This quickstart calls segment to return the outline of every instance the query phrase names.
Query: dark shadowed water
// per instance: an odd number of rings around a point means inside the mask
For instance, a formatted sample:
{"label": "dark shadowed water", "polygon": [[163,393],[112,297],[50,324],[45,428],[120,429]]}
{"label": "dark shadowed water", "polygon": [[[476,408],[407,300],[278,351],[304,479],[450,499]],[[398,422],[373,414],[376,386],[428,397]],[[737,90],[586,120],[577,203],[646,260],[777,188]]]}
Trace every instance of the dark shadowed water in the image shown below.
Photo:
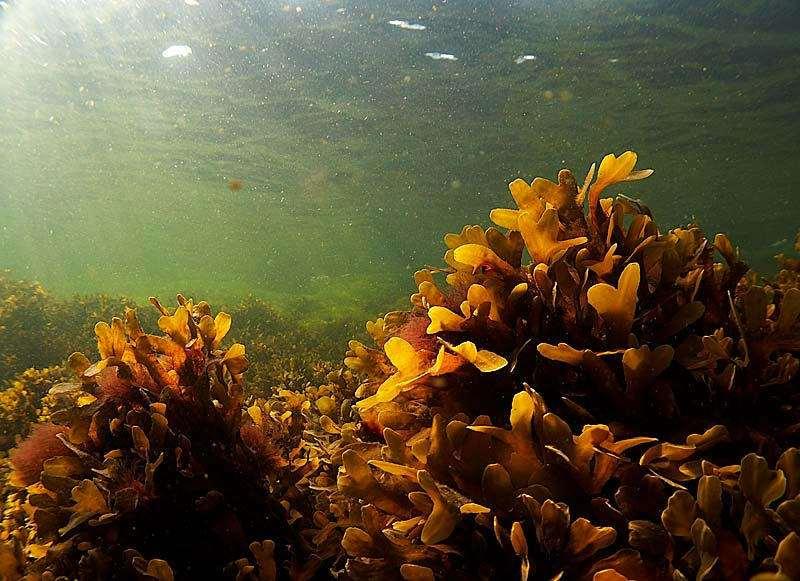
{"label": "dark shadowed water", "polygon": [[657,170],[652,178],[621,189],[650,205],[663,228],[696,220],[708,230],[729,232],[759,269],[771,268],[771,256],[789,247],[800,222],[797,169],[800,165],[800,6],[795,0],[665,1],[306,1],[286,3],[235,1],[20,0],[1,3],[0,20],[0,266],[61,293],[106,291],[140,297],[184,290],[228,300],[251,292],[311,312],[378,310],[390,306],[410,288],[409,275],[421,265],[441,262],[443,234],[467,223],[488,224],[489,209],[509,203],[506,183],[516,177],[554,176],[565,165],[580,176],[607,152],[638,151],[641,166]]}

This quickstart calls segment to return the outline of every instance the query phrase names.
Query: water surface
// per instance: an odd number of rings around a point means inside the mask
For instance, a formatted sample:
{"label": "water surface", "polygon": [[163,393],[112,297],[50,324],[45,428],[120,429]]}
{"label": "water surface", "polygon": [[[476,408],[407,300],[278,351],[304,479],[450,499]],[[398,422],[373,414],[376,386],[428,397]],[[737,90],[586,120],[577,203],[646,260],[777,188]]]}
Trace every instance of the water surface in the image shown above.
{"label": "water surface", "polygon": [[6,1],[0,14],[0,265],[61,293],[106,291],[140,297],[182,290],[228,300],[251,292],[309,312],[329,313],[338,309],[381,310],[404,298],[413,269],[441,262],[441,236],[468,223],[488,224],[488,210],[509,203],[505,183],[516,177],[554,176],[560,167],[572,167],[579,176],[605,153],[636,149],[642,167],[656,168],[654,176],[625,190],[651,206],[663,228],[696,220],[709,230],[730,232],[757,268],[770,269],[770,256],[788,248],[799,224],[796,169],[800,164],[800,8],[795,1],[459,1],[271,2],[191,0],[152,1],[62,0],[58,2]]}

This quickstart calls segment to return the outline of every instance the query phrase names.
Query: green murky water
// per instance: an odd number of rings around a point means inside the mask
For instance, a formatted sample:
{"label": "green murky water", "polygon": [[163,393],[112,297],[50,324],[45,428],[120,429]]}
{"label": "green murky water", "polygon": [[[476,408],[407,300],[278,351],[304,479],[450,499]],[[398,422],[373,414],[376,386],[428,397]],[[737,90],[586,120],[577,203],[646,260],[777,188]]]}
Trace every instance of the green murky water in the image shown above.
{"label": "green murky water", "polygon": [[62,294],[106,291],[137,297],[183,290],[225,300],[251,293],[313,313],[377,311],[404,300],[411,272],[422,265],[441,263],[442,235],[467,223],[488,223],[488,210],[509,204],[505,183],[515,177],[553,176],[563,166],[573,167],[579,176],[605,153],[636,149],[642,166],[657,169],[653,177],[626,190],[650,205],[663,227],[696,219],[709,230],[730,232],[758,268],[770,268],[770,256],[789,248],[799,223],[796,168],[800,165],[800,9],[795,1],[554,1],[300,2],[65,0],[56,3],[9,1],[0,13],[0,266]]}

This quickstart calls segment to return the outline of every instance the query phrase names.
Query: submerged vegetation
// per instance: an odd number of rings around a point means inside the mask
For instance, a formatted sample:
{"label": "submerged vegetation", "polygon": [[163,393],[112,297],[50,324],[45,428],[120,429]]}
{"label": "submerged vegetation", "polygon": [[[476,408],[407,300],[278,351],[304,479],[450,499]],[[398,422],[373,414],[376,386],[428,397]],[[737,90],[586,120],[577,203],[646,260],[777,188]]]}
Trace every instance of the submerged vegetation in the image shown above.
{"label": "submerged vegetation", "polygon": [[[51,412],[50,422],[37,424],[29,437],[11,454],[12,484],[28,487],[26,501],[32,511],[30,519],[17,533],[33,541],[25,549],[38,557],[30,572],[99,579],[140,573],[162,579],[174,573],[190,578],[199,571],[222,571],[225,565],[244,555],[252,538],[269,538],[269,542],[252,547],[253,554],[264,559],[269,551],[282,559],[301,546],[292,541],[284,510],[267,489],[269,476],[274,467],[269,454],[269,443],[258,440],[258,433],[246,439],[247,425],[240,411],[244,395],[241,376],[249,365],[243,344],[220,347],[231,326],[231,316],[222,311],[212,318],[209,304],[183,300],[172,315],[154,299],[161,316],[158,323],[165,336],[145,335],[134,310],[127,309],[124,318],[95,326],[100,361],[92,363],[81,353],[72,354],[69,363],[79,382],[60,384],[50,392],[64,402]],[[156,554],[165,560],[142,557]],[[263,445],[246,445],[250,439]]]}
{"label": "submerged vegetation", "polygon": [[66,355],[74,351],[88,349],[91,345],[92,327],[96,321],[109,318],[124,305],[131,302],[104,295],[80,296],[65,300],[55,296],[40,284],[15,279],[10,271],[0,271],[0,380],[7,380],[31,367],[39,368],[62,363]]}
{"label": "submerged vegetation", "polygon": [[[798,370],[800,291],[787,271],[777,286],[750,275],[733,244],[722,234],[709,241],[696,225],[660,233],[647,207],[625,196],[602,198],[607,186],[646,177],[650,171],[635,171],[636,155],[628,151],[619,157],[608,155],[579,185],[571,172],[563,169],[556,180],[513,181],[509,188],[518,208],[493,210],[491,218],[503,230],[470,226],[447,236],[446,270],[420,270],[411,311],[389,314],[371,326],[377,350],[352,342],[349,365],[366,373],[357,406],[372,442],[345,454],[334,502],[351,506],[356,514],[342,538],[349,572],[356,578],[379,565],[390,575],[413,566],[415,574],[448,578],[535,578],[606,579],[741,578],[759,571],[773,571],[771,579],[795,578],[790,557],[798,544],[797,487]],[[359,516],[354,499],[371,500]]]}
{"label": "submerged vegetation", "polygon": [[[54,384],[63,381],[71,375],[66,365],[66,356],[73,351],[90,352],[96,348],[92,330],[96,321],[110,319],[125,308],[137,308],[134,300],[106,295],[88,295],[61,299],[38,284],[14,279],[9,271],[0,272],[0,451],[9,449],[16,439],[27,432],[28,424],[40,414],[42,405],[41,399]],[[238,341],[247,345],[251,363],[249,375],[254,394],[266,394],[277,388],[303,389],[307,384],[319,384],[330,370],[352,325],[347,318],[320,323],[304,320],[279,311],[263,300],[251,296],[231,305],[228,310],[238,323],[234,332]],[[139,309],[143,326],[148,328],[156,325],[156,318],[150,309]]]}
{"label": "submerged vegetation", "polygon": [[[9,578],[152,579],[228,578],[237,579],[583,579],[596,581],[749,578],[783,581],[800,578],[795,555],[800,551],[800,260],[782,255],[779,275],[767,281],[748,270],[733,242],[720,233],[710,240],[696,224],[661,232],[645,204],[624,195],[605,197],[608,187],[649,177],[650,170],[636,170],[637,154],[607,155],[580,183],[568,169],[553,180],[513,181],[509,188],[517,208],[493,210],[494,227],[468,226],[446,237],[445,266],[417,271],[410,309],[390,312],[366,325],[374,345],[351,340],[343,368],[295,362],[317,337],[284,341],[266,305],[254,300],[213,316],[210,305],[181,297],[173,310],[152,299],[158,319],[147,325],[133,308],[94,326],[99,360],[77,353],[68,358],[73,377],[52,386],[55,371],[27,372],[18,381],[30,385],[16,421],[39,417],[30,434],[11,454],[0,550],[0,572]],[[29,364],[22,351],[7,352],[14,372]],[[260,371],[250,364],[253,351],[263,354]],[[27,396],[50,390],[40,402]]]}

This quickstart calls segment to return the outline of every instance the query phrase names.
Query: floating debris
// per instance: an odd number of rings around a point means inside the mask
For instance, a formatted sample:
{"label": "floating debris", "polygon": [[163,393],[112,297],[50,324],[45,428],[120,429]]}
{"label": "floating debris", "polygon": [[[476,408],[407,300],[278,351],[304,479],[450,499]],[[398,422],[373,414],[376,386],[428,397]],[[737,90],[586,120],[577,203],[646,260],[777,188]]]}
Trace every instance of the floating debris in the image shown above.
{"label": "floating debris", "polygon": [[608,58],[608,62],[613,64],[618,63],[620,59],[618,58],[610,58],[609,60]]}
{"label": "floating debris", "polygon": [[537,60],[537,56],[535,55],[525,54],[517,57],[514,61],[516,65],[522,64],[529,61],[533,61]]}
{"label": "floating debris", "polygon": [[410,23],[405,20],[391,20],[387,23],[396,27],[407,30],[418,30],[416,31],[426,30],[427,27],[421,24],[414,23]]}
{"label": "floating debris", "polygon": [[230,179],[227,185],[229,190],[233,192],[239,191],[243,188],[244,182],[240,179]]}
{"label": "floating debris", "polygon": [[196,7],[200,5],[200,3],[196,0],[184,0],[184,3],[188,6],[192,7]]}
{"label": "floating debris", "polygon": [[434,60],[440,60],[457,61],[458,59],[456,56],[451,54],[438,52],[426,52],[424,55]]}
{"label": "floating debris", "polygon": [[165,49],[162,53],[162,57],[165,58],[176,58],[174,57],[182,58],[186,57],[192,54],[192,50],[189,46],[183,45],[173,45]]}

